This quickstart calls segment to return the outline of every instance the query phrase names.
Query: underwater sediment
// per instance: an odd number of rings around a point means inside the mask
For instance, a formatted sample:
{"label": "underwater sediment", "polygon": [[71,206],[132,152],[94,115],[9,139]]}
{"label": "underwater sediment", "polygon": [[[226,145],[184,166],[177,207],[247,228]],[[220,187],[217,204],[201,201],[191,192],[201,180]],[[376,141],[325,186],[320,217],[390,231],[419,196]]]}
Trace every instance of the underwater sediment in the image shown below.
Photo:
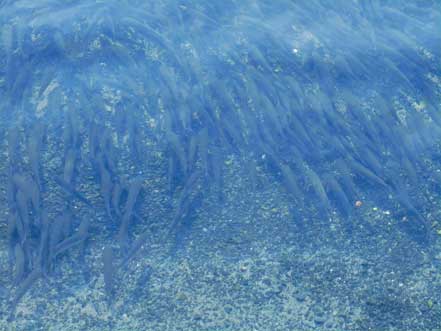
{"label": "underwater sediment", "polygon": [[[151,240],[160,237],[172,258],[184,250],[198,213],[207,198],[221,206],[229,201],[225,191],[227,166],[235,159],[249,186],[258,190],[266,179],[280,185],[289,198],[289,217],[302,220],[300,229],[318,224],[325,226],[337,217],[347,235],[355,231],[356,201],[373,201],[377,206],[394,205],[399,231],[425,250],[437,236],[426,211],[430,209],[429,193],[419,191],[422,184],[431,192],[438,191],[441,129],[441,36],[441,6],[435,2],[341,1],[279,1],[276,5],[269,1],[110,2],[4,1],[0,3],[0,129],[2,156],[0,171],[2,187],[2,238],[7,251],[7,268],[8,320],[14,320],[16,307],[38,280],[56,277],[63,265],[72,260],[87,273],[85,258],[90,247],[100,248],[106,301],[114,300],[117,277]],[[152,219],[156,208],[163,210],[164,219]],[[161,194],[160,202],[152,202],[154,194]]]}

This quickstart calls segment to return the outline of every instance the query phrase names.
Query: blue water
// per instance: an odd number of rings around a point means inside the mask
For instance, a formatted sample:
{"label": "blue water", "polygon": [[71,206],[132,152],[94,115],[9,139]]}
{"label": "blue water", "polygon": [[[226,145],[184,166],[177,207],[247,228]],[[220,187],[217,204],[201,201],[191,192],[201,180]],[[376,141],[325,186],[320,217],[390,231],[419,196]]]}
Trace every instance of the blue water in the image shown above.
{"label": "blue water", "polygon": [[0,206],[0,329],[37,330],[432,330],[441,329],[440,224],[441,133],[441,4],[437,1],[232,1],[22,1],[0,1]]}

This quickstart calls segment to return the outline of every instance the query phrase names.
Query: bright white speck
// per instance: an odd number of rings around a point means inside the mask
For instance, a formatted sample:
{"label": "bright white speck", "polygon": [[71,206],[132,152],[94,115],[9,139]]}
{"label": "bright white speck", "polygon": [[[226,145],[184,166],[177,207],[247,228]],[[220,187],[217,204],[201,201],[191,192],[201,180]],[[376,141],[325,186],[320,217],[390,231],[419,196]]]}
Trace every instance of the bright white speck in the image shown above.
{"label": "bright white speck", "polygon": [[294,48],[293,48],[292,52],[295,54],[299,53],[298,52],[298,49]]}

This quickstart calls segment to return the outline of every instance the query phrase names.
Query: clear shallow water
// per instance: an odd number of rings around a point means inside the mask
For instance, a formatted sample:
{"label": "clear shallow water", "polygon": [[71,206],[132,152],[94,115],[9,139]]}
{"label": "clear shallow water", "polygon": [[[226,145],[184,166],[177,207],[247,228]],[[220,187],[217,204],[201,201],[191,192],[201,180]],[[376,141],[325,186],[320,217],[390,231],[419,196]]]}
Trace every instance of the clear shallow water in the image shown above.
{"label": "clear shallow water", "polygon": [[1,43],[0,89],[1,179],[1,326],[21,330],[126,330],[436,330],[439,326],[439,269],[441,225],[439,221],[440,89],[440,6],[436,2],[338,1],[226,2],[44,2],[4,1],[0,5]]}

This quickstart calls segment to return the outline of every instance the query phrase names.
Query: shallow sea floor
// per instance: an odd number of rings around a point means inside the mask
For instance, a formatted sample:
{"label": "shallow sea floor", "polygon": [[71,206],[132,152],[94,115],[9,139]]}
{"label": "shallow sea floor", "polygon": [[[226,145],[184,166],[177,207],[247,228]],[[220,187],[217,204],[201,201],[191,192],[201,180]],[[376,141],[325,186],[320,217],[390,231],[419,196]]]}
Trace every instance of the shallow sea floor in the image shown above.
{"label": "shallow sea floor", "polygon": [[[191,331],[271,331],[364,330],[441,331],[441,104],[440,1],[173,1],[43,1],[0,1],[0,230],[0,331],[76,330]],[[127,262],[121,263],[140,238],[145,239]],[[29,275],[39,275],[41,269],[45,274],[25,289]]]}
{"label": "shallow sea floor", "polygon": [[[192,220],[192,226],[173,239],[161,225],[161,217],[167,217],[169,210],[158,208],[148,209],[140,207],[140,214],[149,218],[151,235],[143,247],[127,266],[117,270],[114,295],[110,298],[105,295],[101,256],[104,238],[97,237],[89,243],[83,262],[75,251],[64,257],[52,275],[37,282],[18,304],[14,321],[7,323],[8,305],[10,301],[6,251],[1,252],[1,279],[8,279],[2,283],[0,330],[7,330],[286,330],[438,330],[441,326],[441,238],[437,233],[439,213],[433,212],[427,216],[433,221],[433,240],[428,248],[418,245],[398,227],[399,220],[392,204],[390,209],[371,205],[365,200],[360,208],[355,208],[351,217],[352,230],[336,214],[328,219],[321,219],[311,211],[311,219],[301,221],[290,208],[290,197],[269,178],[263,177],[257,189],[252,190],[232,160],[228,165],[225,179],[223,201],[219,201],[216,195],[200,204]],[[161,193],[152,188],[149,204],[161,204]],[[98,215],[96,222],[101,222],[105,215]],[[137,233],[147,230],[138,228]]]}

